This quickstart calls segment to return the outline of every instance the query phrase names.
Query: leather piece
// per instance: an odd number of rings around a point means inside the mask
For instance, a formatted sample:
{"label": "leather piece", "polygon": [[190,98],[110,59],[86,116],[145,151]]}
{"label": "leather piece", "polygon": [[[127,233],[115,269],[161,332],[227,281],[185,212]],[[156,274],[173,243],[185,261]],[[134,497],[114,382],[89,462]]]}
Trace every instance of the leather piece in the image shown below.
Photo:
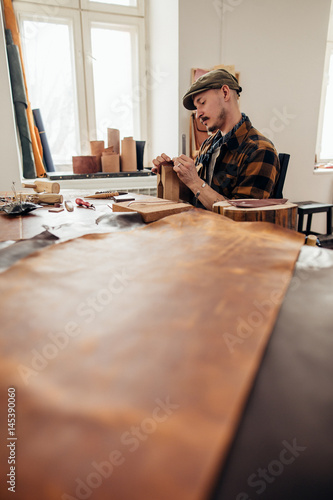
{"label": "leather piece", "polygon": [[8,29],[11,31],[14,43],[18,48],[21,62],[25,89],[27,96],[28,106],[26,110],[33,150],[36,171],[38,177],[45,177],[46,175],[42,160],[42,156],[39,149],[39,144],[36,138],[36,133],[34,125],[34,121],[30,102],[27,90],[27,86],[24,67],[22,50],[19,31],[17,22],[13,7],[12,0],[3,0],[4,15],[6,27]]}
{"label": "leather piece", "polygon": [[241,208],[253,208],[269,206],[284,204],[289,200],[285,199],[275,199],[271,198],[263,199],[252,199],[248,199],[228,200],[228,203],[234,206]]}
{"label": "leather piece", "polygon": [[0,272],[2,272],[10,267],[19,260],[31,254],[36,251],[40,250],[59,240],[65,241],[84,234],[90,234],[132,230],[145,225],[139,213],[127,213],[115,214],[104,214],[98,217],[94,223],[79,224],[77,223],[65,223],[56,227],[43,226],[49,229],[29,239],[16,241],[8,241],[9,245],[0,246]]}
{"label": "leather piece", "polygon": [[41,151],[43,155],[43,162],[47,172],[55,172],[55,168],[52,157],[48,141],[47,136],[40,109],[34,109],[32,110],[38,133],[38,137],[40,138],[40,142],[42,147]]}
{"label": "leather piece", "polygon": [[[137,213],[115,213],[111,212],[110,206],[112,202],[109,200],[93,200],[97,210],[92,210],[76,206],[75,202],[75,198],[71,198],[74,208],[73,212],[64,211],[59,213],[50,213],[46,207],[41,208],[24,216],[10,217],[0,212],[0,241],[24,239],[28,239],[37,235],[44,229],[48,229],[62,240],[75,238],[90,233],[98,233],[122,230],[130,230],[136,227],[145,225],[141,216]],[[71,200],[65,195],[66,202]]]}
{"label": "leather piece", "polygon": [[40,234],[29,240],[23,240],[15,242],[8,246],[4,248],[0,249],[0,273],[12,266],[14,263],[23,258],[54,243],[58,238],[52,234],[47,231]]}
{"label": "leather piece", "polygon": [[[88,498],[102,500],[130,498],[134,500],[160,499],[198,500],[206,498],[231,443],[303,241],[303,236],[270,224],[236,223],[219,215],[198,209],[169,217],[138,230],[108,235],[91,235],[51,247],[22,261],[0,276],[1,308],[3,330],[0,339],[0,407],[5,409],[8,386],[15,386],[17,393],[17,469],[19,473],[16,496],[18,500],[45,500],[79,498],[76,488],[79,480],[92,485]],[[249,336],[240,337],[240,320],[255,322],[254,301],[262,302],[269,297],[272,303],[270,311]],[[117,450],[124,463],[115,466],[110,474],[110,454]],[[226,334],[238,340],[236,350],[232,352],[226,340]],[[0,456],[2,470],[7,457],[6,446],[1,441]],[[109,468],[103,469],[106,477],[95,473],[100,462],[109,463]],[[5,483],[0,482],[0,494],[9,499]],[[22,364],[37,373],[26,372],[22,379]],[[55,348],[54,338],[64,347]]]}
{"label": "leather piece", "polygon": [[[303,246],[295,268],[295,272],[287,292],[229,456],[223,468],[211,500],[239,499],[246,500],[258,498],[262,500],[330,500],[333,496],[332,466],[333,456],[332,423],[333,419],[333,396],[332,392],[333,366],[332,362],[333,346],[332,326],[333,322],[332,300],[333,264],[333,254],[331,250]],[[284,442],[297,445],[294,454],[286,449]]]}
{"label": "leather piece", "polygon": [[13,100],[15,110],[16,122],[18,128],[22,153],[23,173],[23,177],[30,179],[36,177],[36,172],[31,138],[26,111],[28,104],[24,83],[24,82],[19,51],[18,47],[14,45],[10,29],[6,31],[7,53]]}

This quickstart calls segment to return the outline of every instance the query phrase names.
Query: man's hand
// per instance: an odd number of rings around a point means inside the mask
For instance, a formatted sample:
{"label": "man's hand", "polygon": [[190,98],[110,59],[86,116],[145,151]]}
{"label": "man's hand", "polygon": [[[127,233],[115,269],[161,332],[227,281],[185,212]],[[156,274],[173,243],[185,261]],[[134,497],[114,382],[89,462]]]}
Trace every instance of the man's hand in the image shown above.
{"label": "man's hand", "polygon": [[151,162],[155,165],[154,166],[151,171],[154,173],[160,173],[160,168],[161,164],[166,162],[170,162],[172,161],[170,157],[163,153]]}
{"label": "man's hand", "polygon": [[166,163],[174,164],[173,169],[179,178],[194,194],[199,193],[199,200],[208,210],[212,210],[213,205],[215,202],[225,200],[225,198],[214,190],[204,182],[199,176],[193,159],[183,154],[178,157],[171,159],[164,153],[153,160],[154,167],[152,169],[152,173],[160,173],[161,164]]}
{"label": "man's hand", "polygon": [[173,169],[177,174],[180,180],[192,190],[196,188],[200,182],[200,178],[197,172],[193,159],[183,154],[178,157],[173,158],[174,165]]}

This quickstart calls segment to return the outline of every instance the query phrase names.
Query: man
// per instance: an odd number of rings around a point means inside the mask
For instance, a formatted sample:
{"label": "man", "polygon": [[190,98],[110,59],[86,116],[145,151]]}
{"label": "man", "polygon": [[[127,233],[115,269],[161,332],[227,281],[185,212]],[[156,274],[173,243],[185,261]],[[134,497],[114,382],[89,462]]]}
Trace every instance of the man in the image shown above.
{"label": "man", "polygon": [[[240,112],[238,100],[242,89],[233,75],[224,69],[216,69],[202,76],[192,85],[183,97],[183,104],[186,109],[196,110],[196,115],[212,134],[202,145],[195,163],[191,158],[183,154],[172,159],[175,171],[181,181],[185,183],[193,193],[195,202],[199,201],[204,207],[210,210],[215,202],[233,198],[267,198],[271,197],[279,175],[280,167],[277,153],[272,142],[260,134],[252,125],[249,119],[245,114]],[[154,165],[152,172],[159,173],[161,163],[172,160],[164,153],[152,161]]]}

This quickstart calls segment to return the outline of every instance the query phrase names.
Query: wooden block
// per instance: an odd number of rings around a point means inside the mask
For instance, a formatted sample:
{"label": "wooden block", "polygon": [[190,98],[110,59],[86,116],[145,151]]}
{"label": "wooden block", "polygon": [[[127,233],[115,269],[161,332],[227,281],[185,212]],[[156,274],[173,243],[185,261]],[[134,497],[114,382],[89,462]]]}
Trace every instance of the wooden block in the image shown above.
{"label": "wooden block", "polygon": [[168,200],[162,201],[161,199],[153,197],[148,197],[143,199],[137,200],[134,202],[122,202],[113,204],[113,212],[137,212],[141,214],[145,223],[156,221],[164,217],[185,211],[193,209],[193,206],[188,204],[175,202]]}
{"label": "wooden block", "polygon": [[163,194],[164,190],[163,184],[162,181],[162,177],[160,173],[158,173],[157,176],[157,197],[160,198],[164,198]]}
{"label": "wooden block", "polygon": [[99,171],[99,166],[97,157],[93,155],[89,156],[88,155],[86,156],[74,156],[72,157],[73,163],[73,173],[76,174],[86,174],[95,173]]}
{"label": "wooden block", "polygon": [[35,199],[37,203],[53,204],[58,203],[62,203],[63,201],[63,196],[59,194],[47,193],[40,193],[35,195]]}
{"label": "wooden block", "polygon": [[42,203],[49,204],[62,203],[63,201],[63,197],[61,194],[51,193],[32,193],[18,192],[17,195],[21,201],[30,201],[34,203]]}
{"label": "wooden block", "polygon": [[64,208],[60,207],[58,208],[52,208],[48,210],[49,212],[58,213],[64,211]]}
{"label": "wooden block", "polygon": [[108,138],[108,147],[113,147],[115,153],[120,154],[120,131],[117,129],[108,128],[107,130]]}
{"label": "wooden block", "polygon": [[101,141],[90,141],[90,147],[91,155],[96,156],[99,168],[99,172],[102,169],[101,162],[102,151],[104,150],[104,142],[103,140]]}
{"label": "wooden block", "polygon": [[132,137],[125,137],[121,142],[121,171],[125,172],[136,171],[137,169],[136,143]]}
{"label": "wooden block", "polygon": [[178,177],[176,173],[173,169],[173,165],[161,165],[161,179],[163,187],[163,198],[169,200],[179,202],[179,181]]}
{"label": "wooden block", "polygon": [[191,198],[192,193],[188,187],[180,180],[176,173],[173,169],[173,162],[166,162],[163,164],[161,164],[161,173],[157,175],[157,196],[160,198],[166,199],[174,201],[184,201],[189,202]]}
{"label": "wooden block", "polygon": [[102,167],[102,171],[105,172],[119,172],[120,170],[120,155],[118,154],[102,154],[101,161]]}
{"label": "wooden block", "polygon": [[36,192],[41,193],[39,192],[54,193],[59,193],[60,191],[60,184],[56,182],[37,180],[37,179],[30,183],[22,183],[23,187],[33,188]]}
{"label": "wooden block", "polygon": [[246,221],[251,222],[255,221],[268,222],[276,224],[289,229],[296,230],[297,205],[289,202],[279,205],[273,205],[265,207],[255,208],[241,208],[230,205],[227,201],[223,201],[213,204],[213,211],[229,218],[235,221],[241,222]]}

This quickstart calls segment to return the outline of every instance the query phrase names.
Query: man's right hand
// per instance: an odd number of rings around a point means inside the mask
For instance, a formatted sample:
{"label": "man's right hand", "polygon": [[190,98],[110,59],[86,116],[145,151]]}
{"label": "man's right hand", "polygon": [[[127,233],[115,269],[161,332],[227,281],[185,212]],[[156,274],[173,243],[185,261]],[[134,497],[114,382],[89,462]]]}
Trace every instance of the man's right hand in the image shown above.
{"label": "man's right hand", "polygon": [[160,167],[162,163],[168,162],[172,162],[171,158],[164,154],[165,153],[162,154],[153,160],[152,161],[153,165],[154,163],[154,167],[152,168],[152,172],[158,174],[156,173],[160,173]]}

